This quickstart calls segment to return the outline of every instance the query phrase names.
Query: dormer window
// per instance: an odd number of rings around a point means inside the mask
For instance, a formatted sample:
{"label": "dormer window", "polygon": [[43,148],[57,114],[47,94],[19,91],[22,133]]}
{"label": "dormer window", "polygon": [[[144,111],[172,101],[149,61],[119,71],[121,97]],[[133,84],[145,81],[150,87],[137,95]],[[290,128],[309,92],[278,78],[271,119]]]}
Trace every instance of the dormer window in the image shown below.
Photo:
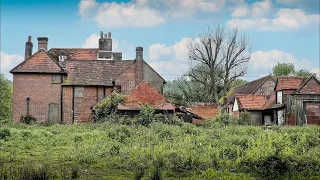
{"label": "dormer window", "polygon": [[282,98],[283,92],[281,91],[277,91],[277,98],[276,98],[277,100],[277,104],[282,104]]}
{"label": "dormer window", "polygon": [[59,58],[59,62],[64,62],[67,58],[67,56],[65,55],[60,55]]}

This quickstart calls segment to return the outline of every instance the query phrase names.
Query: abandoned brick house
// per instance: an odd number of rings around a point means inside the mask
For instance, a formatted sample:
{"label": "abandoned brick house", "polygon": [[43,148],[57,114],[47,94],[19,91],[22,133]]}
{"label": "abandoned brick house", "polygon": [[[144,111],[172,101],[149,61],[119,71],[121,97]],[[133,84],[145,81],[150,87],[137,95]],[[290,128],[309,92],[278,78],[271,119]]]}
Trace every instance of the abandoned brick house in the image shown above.
{"label": "abandoned brick house", "polygon": [[48,51],[48,37],[38,37],[38,51],[32,55],[32,50],[33,44],[29,35],[25,48],[25,60],[10,71],[13,75],[13,116],[14,120],[19,121],[20,117],[30,114],[35,117],[38,122],[49,122],[53,123],[58,122],[70,123],[77,122],[86,122],[90,120],[91,107],[115,90],[126,94],[132,91],[138,84],[144,80],[148,81],[151,85],[161,92],[165,81],[159,74],[144,61],[143,56],[143,47],[136,47],[136,58],[133,60],[122,60],[122,52],[112,52],[112,40],[110,31],[106,36],[101,31],[99,42],[99,48],[52,48]]}
{"label": "abandoned brick house", "polygon": [[[272,89],[268,86],[268,94],[263,91],[259,91],[262,93],[256,93],[256,91],[251,91],[254,93],[248,93],[251,92],[242,89],[248,89],[259,81],[265,82],[261,80],[267,77],[265,77],[238,87],[233,91],[235,91],[230,98],[234,97],[232,103],[229,104],[228,109],[229,113],[238,118],[243,111],[248,111],[251,115],[251,124],[258,125],[269,125],[273,124],[284,125],[303,125],[307,124],[320,125],[320,84],[316,77],[312,76],[308,77],[308,78],[292,76],[285,77],[278,77]],[[272,85],[270,81],[269,85]],[[256,86],[260,88],[260,85]]]}

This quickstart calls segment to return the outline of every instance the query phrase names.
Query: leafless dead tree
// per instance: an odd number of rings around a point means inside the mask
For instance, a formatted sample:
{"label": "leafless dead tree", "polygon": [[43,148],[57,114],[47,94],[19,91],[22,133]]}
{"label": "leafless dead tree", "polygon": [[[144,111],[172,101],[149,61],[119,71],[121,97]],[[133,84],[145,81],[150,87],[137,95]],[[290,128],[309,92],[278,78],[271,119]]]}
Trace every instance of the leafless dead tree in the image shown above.
{"label": "leafless dead tree", "polygon": [[[227,30],[219,25],[217,25],[213,28],[209,27],[207,32],[202,34],[199,38],[191,42],[188,46],[188,57],[191,63],[190,69],[186,75],[194,82],[198,83],[203,86],[208,98],[214,101],[218,104],[219,100],[219,93],[224,95],[229,89],[232,82],[237,78],[246,74],[252,48],[246,35],[244,34],[240,34],[237,29]],[[218,89],[222,86],[224,87],[220,90]]]}

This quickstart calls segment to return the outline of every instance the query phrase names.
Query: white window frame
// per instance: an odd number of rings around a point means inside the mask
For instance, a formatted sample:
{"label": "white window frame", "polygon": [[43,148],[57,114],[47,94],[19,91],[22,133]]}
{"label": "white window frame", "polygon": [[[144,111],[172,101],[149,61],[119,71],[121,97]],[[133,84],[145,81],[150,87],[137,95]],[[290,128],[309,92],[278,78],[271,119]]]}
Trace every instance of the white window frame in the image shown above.
{"label": "white window frame", "polygon": [[65,55],[59,55],[59,62],[64,62],[65,60],[66,58],[67,60],[67,56]]}
{"label": "white window frame", "polygon": [[282,103],[283,96],[283,92],[281,91],[277,91],[277,95],[276,93],[277,97],[276,100],[277,98],[277,104],[282,104],[283,102]]}
{"label": "white window frame", "polygon": [[232,110],[233,111],[239,111],[238,103],[236,99],[234,100],[234,104]]}

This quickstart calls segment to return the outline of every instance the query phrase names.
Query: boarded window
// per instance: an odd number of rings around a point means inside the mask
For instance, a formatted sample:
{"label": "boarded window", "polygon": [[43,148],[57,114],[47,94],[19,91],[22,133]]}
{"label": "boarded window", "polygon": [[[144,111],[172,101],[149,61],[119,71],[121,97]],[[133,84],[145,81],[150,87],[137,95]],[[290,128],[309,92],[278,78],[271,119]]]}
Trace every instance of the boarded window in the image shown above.
{"label": "boarded window", "polygon": [[54,74],[53,76],[52,74],[52,83],[61,83],[62,81],[62,76],[58,74]]}
{"label": "boarded window", "polygon": [[75,87],[75,92],[74,90],[75,94],[75,97],[83,97],[84,91],[84,87]]}

